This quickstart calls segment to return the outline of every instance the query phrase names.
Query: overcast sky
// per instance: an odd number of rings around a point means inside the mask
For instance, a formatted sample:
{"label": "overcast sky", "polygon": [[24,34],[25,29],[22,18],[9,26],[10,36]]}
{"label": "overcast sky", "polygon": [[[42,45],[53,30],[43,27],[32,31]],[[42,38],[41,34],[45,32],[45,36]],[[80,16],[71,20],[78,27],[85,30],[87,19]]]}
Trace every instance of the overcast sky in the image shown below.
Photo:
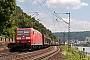
{"label": "overcast sky", "polygon": [[[71,29],[69,30],[74,31],[90,31],[90,11],[89,13],[90,9],[90,0],[16,0],[17,4],[17,6],[20,6],[23,11],[24,12],[28,14],[33,16],[34,17],[35,15],[35,18],[41,20],[40,23],[41,23],[46,27],[53,32],[61,32],[68,31],[68,24],[67,24],[61,20],[63,19],[65,21],[68,23],[69,21],[69,15],[67,14],[57,14],[58,16],[62,18],[62,19],[61,19],[55,16],[54,11],[57,13],[70,13],[70,27]],[[38,12],[39,15],[36,15],[38,14],[33,12]]]}

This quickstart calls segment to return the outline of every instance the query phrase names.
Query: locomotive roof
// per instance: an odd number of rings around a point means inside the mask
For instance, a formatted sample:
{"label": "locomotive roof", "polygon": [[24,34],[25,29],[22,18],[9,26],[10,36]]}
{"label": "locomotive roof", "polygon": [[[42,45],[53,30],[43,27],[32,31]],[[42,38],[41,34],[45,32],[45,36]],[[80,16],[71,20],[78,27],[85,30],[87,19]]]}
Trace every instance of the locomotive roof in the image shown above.
{"label": "locomotive roof", "polygon": [[32,29],[37,32],[40,33],[42,33],[37,30],[33,28],[17,28],[17,30],[23,30]]}
{"label": "locomotive roof", "polygon": [[30,28],[17,28],[17,30],[21,29],[19,30],[28,29],[32,29]]}

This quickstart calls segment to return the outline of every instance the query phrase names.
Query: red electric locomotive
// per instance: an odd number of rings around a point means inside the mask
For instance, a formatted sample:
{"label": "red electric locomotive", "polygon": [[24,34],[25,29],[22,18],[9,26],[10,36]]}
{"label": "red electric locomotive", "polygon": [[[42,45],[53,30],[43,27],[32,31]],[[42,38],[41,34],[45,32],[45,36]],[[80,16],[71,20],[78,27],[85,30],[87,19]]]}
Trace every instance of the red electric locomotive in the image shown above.
{"label": "red electric locomotive", "polygon": [[[17,28],[16,30],[15,43],[16,44],[12,44],[13,46],[9,48],[11,48],[10,51],[15,50],[15,51],[20,50],[28,49],[29,50],[30,49],[31,50],[44,47],[50,46],[50,42],[51,40],[44,35],[42,34],[38,31],[32,28]],[[10,43],[9,46],[11,45]]]}

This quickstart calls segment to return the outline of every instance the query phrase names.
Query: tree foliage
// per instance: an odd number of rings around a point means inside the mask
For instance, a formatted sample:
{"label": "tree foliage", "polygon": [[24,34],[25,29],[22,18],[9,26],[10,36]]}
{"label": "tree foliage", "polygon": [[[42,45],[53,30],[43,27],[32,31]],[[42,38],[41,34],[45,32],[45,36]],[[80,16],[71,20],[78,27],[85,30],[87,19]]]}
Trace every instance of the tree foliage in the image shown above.
{"label": "tree foliage", "polygon": [[[8,28],[6,26],[8,24],[8,21],[9,21],[10,17],[14,12],[16,6],[16,3],[15,0],[0,0],[0,32],[2,32],[4,28]],[[0,34],[1,34],[1,33]]]}

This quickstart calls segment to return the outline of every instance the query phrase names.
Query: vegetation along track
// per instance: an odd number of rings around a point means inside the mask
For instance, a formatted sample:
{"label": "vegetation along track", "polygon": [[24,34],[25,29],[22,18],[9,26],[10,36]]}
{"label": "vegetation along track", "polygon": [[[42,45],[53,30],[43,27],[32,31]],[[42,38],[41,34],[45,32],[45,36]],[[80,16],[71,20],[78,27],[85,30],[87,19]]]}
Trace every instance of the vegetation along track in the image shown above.
{"label": "vegetation along track", "polygon": [[47,60],[49,57],[54,56],[52,55],[58,53],[60,49],[59,48],[55,46],[51,46],[51,47],[44,49],[31,52],[12,52],[0,53],[0,60],[8,60],[6,59],[11,60]]}

